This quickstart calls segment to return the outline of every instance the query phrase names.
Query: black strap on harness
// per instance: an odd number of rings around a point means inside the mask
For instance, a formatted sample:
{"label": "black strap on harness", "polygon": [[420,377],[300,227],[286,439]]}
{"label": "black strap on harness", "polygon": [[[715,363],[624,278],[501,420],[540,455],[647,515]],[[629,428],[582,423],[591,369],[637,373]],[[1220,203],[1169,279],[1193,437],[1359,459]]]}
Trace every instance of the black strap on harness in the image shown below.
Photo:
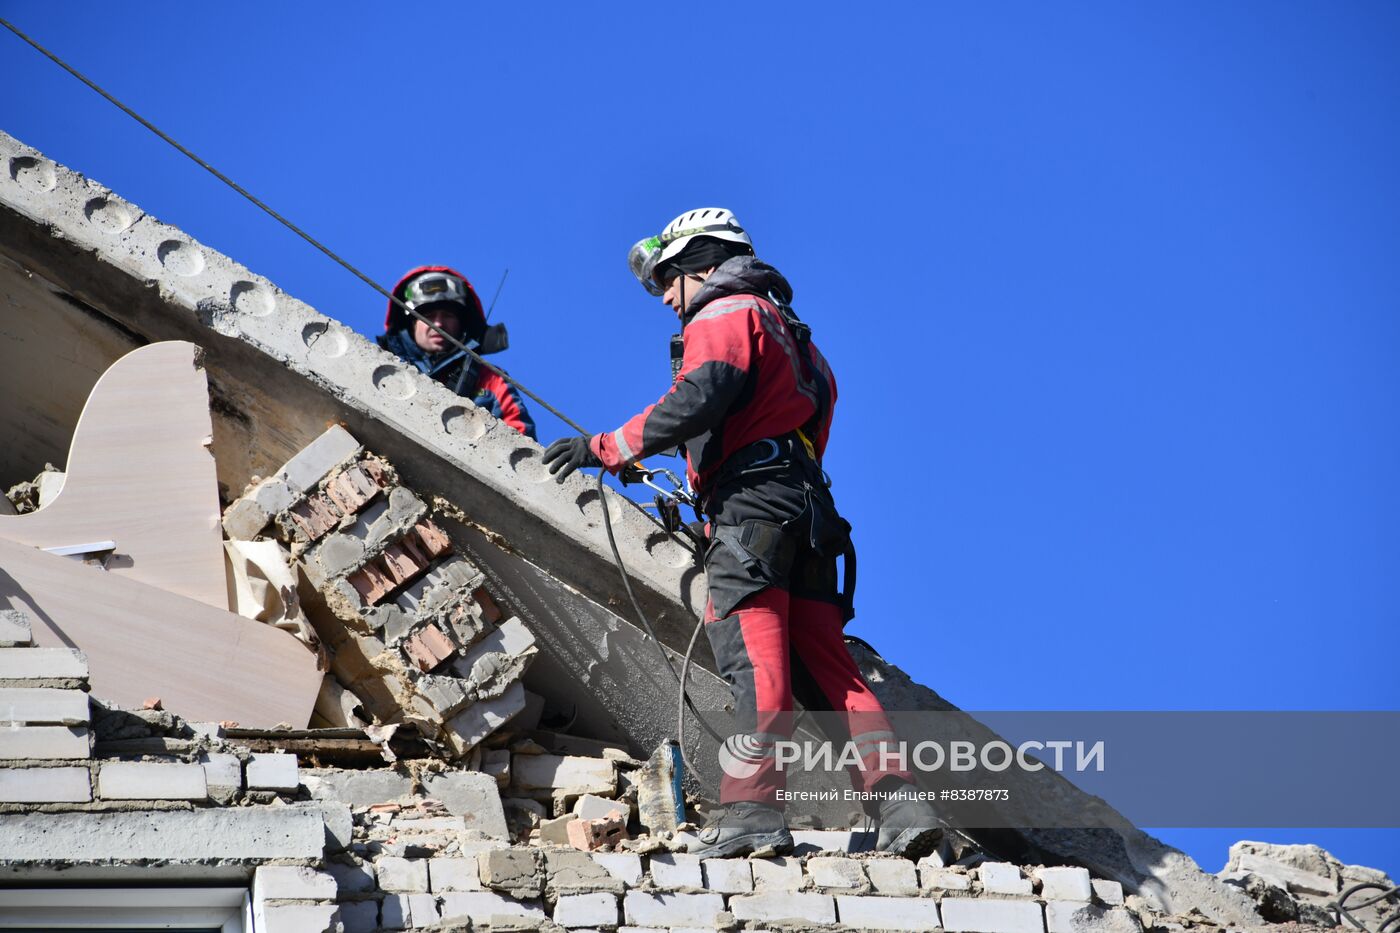
{"label": "black strap on harness", "polygon": [[812,417],[799,428],[782,436],[760,440],[733,454],[719,472],[713,484],[717,489],[745,474],[772,469],[783,469],[794,460],[806,464],[801,480],[804,496],[804,508],[798,516],[785,523],[782,530],[805,542],[807,549],[825,558],[842,557],[844,565],[840,598],[843,623],[854,618],[854,599],[857,576],[857,561],[849,523],[837,511],[828,489],[830,481],[823,470],[814,443],[833,406],[830,381],[811,363],[810,326],[800,320],[790,306],[771,292],[769,297],[795,341],[804,384],[815,395],[816,405]]}
{"label": "black strap on harness", "polygon": [[[796,343],[804,381],[817,395],[813,417],[797,432],[804,452],[808,455],[825,485],[829,488],[830,482],[822,468],[815,447],[815,440],[833,408],[831,385],[825,375],[817,370],[811,360],[811,328],[797,316],[791,305],[770,290],[768,297],[778,311]],[[822,510],[814,499],[821,494],[831,504],[830,515],[826,520],[835,522],[843,530],[831,539],[841,541],[840,555],[844,564],[841,597],[843,622],[849,622],[854,616],[854,598],[857,576],[857,556],[851,536],[851,525],[836,512],[829,493],[819,493],[805,481],[807,498],[807,512],[811,514],[809,534],[813,548],[825,556],[835,556],[824,551],[831,545],[825,541],[819,547],[817,539],[829,537],[820,533],[817,524]]]}

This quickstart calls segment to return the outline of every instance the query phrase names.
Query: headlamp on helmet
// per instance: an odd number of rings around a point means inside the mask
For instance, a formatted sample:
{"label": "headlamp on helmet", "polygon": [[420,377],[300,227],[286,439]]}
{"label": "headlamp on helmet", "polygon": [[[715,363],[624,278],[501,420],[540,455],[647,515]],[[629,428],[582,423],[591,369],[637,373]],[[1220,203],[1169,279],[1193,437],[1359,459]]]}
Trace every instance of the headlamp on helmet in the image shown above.
{"label": "headlamp on helmet", "polygon": [[651,236],[637,242],[630,250],[628,260],[630,270],[648,292],[656,297],[665,293],[653,277],[656,264],[662,253],[661,237]]}
{"label": "headlamp on helmet", "polygon": [[411,310],[416,310],[426,305],[439,302],[454,302],[465,307],[469,305],[465,284],[458,277],[439,272],[429,272],[412,279],[405,287],[404,304]]}
{"label": "headlamp on helmet", "polygon": [[674,219],[659,236],[648,237],[635,244],[629,252],[629,268],[651,295],[662,296],[665,290],[656,278],[657,269],[680,255],[692,241],[698,238],[708,238],[740,244],[753,251],[750,237],[731,212],[723,208],[703,208],[687,212]]}

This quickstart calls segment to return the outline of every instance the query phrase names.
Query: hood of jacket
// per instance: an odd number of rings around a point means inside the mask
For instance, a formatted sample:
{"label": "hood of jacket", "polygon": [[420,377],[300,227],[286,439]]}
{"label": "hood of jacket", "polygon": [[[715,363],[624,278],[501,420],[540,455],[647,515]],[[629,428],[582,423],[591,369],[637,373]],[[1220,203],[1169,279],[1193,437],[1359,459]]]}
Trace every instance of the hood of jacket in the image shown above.
{"label": "hood of jacket", "polygon": [[781,273],[773,267],[752,256],[735,256],[723,262],[710,277],[706,279],[688,305],[684,319],[687,324],[710,302],[733,295],[750,294],[766,298],[772,293],[784,304],[790,304],[793,297],[792,287]]}

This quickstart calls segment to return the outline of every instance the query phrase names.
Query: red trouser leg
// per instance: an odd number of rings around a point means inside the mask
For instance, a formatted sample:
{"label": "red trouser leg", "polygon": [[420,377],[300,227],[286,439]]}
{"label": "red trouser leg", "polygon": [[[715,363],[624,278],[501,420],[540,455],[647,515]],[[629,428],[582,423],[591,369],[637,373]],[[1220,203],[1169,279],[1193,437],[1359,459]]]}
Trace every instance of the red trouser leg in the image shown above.
{"label": "red trouser leg", "polygon": [[912,781],[909,771],[893,767],[896,760],[885,752],[892,752],[896,739],[882,706],[861,674],[845,645],[843,633],[844,625],[839,607],[828,601],[791,597],[789,633],[794,654],[820,690],[831,710],[844,714],[842,720],[861,757],[862,769],[851,772],[852,783],[862,790],[868,791],[887,776]]}
{"label": "red trouser leg", "polygon": [[712,604],[706,604],[705,630],[713,650],[720,675],[729,683],[735,706],[736,734],[727,740],[719,755],[722,773],[719,802],[758,801],[782,810],[783,806],[776,793],[785,786],[784,775],[777,770],[773,743],[791,736],[792,698],[789,662],[788,623],[789,593],[772,585],[743,599],[727,617],[715,619]]}

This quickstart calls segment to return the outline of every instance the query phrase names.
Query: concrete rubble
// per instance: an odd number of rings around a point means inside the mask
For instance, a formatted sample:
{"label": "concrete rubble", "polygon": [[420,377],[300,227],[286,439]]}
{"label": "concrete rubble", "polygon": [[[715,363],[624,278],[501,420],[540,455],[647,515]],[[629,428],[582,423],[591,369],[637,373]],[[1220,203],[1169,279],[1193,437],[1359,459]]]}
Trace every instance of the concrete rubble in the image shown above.
{"label": "concrete rubble", "polygon": [[[1210,933],[1288,923],[1298,930],[1336,926],[1336,901],[1354,884],[1390,885],[1380,871],[1341,864],[1318,848],[1240,842],[1217,877],[1055,777],[1035,790],[1095,816],[1093,830],[1003,832],[995,859],[953,839],[919,864],[874,854],[869,831],[799,828],[795,853],[779,858],[704,860],[686,851],[709,804],[696,792],[716,774],[691,775],[683,793],[675,781],[674,684],[647,637],[614,610],[624,602],[601,526],[606,507],[628,570],[667,650],[684,649],[704,586],[691,555],[618,497],[575,479],[548,483],[536,445],[265,280],[0,132],[0,295],[11,337],[0,373],[0,433],[27,440],[0,449],[0,478],[13,484],[5,513],[31,511],[61,495],[63,474],[45,463],[61,461],[87,389],[106,366],[136,345],[186,339],[204,348],[225,537],[281,549],[299,582],[294,596],[324,654],[325,678],[312,720],[264,730],[186,721],[153,697],[146,709],[122,709],[89,691],[87,662],[78,647],[34,647],[26,614],[0,606],[0,912],[7,889],[58,885],[213,884],[246,888],[256,931],[485,930],[932,930],[978,933]],[[859,645],[851,651],[889,709],[953,710],[952,705]],[[702,647],[691,693],[700,709],[723,710],[728,694]],[[714,768],[715,746],[702,736],[686,743],[701,768]],[[54,390],[41,398],[23,390],[39,371]],[[1363,916],[1377,926],[1391,908],[1381,903]]]}
{"label": "concrete rubble", "polygon": [[[849,853],[854,834],[832,832],[818,838],[834,847],[778,859],[703,859],[686,853],[679,833],[651,839],[635,819],[634,783],[618,779],[643,767],[636,758],[551,754],[540,743],[499,733],[484,740],[509,761],[510,781],[431,759],[363,769],[301,767],[293,755],[251,752],[215,724],[188,723],[162,710],[118,710],[87,699],[84,677],[74,676],[61,687],[6,687],[35,697],[9,697],[10,717],[27,717],[23,727],[85,728],[93,740],[80,757],[38,757],[0,762],[0,885],[22,879],[92,878],[115,863],[141,864],[157,874],[236,880],[249,885],[260,930],[620,930],[945,930],[961,933],[1183,933],[1266,927],[1263,918],[1249,927],[1215,925],[1196,910],[1173,917],[1114,883],[1077,866],[1024,866],[986,861],[976,853],[950,865],[937,855],[916,863],[873,853]],[[1263,884],[1309,906],[1289,919],[1293,930],[1332,928],[1337,920],[1323,905],[1353,882],[1391,883],[1375,870],[1341,864],[1319,848],[1241,842],[1221,876],[1233,884]],[[516,799],[530,801],[550,813],[605,813],[636,835],[599,845],[554,845],[541,838],[544,819],[513,825],[506,818]],[[22,637],[23,619],[7,614],[8,652],[31,651]],[[86,716],[53,691],[82,696],[92,709]]]}

